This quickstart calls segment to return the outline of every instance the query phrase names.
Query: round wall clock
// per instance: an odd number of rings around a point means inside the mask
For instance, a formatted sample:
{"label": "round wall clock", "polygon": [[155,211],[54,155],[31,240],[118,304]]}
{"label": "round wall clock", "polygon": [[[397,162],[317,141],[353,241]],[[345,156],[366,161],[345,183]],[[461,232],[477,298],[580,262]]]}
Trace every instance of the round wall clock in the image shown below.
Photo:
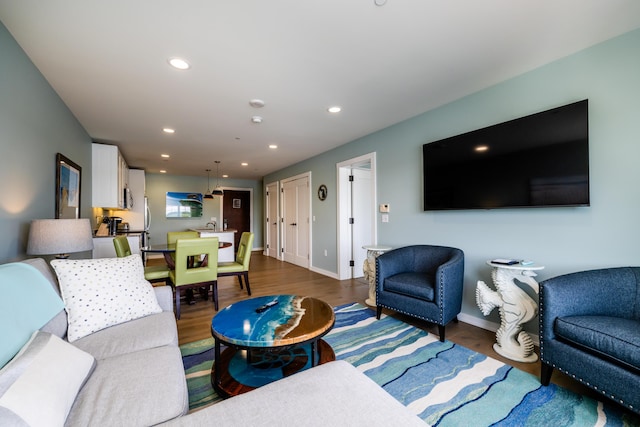
{"label": "round wall clock", "polygon": [[324,201],[327,197],[328,190],[327,189],[326,185],[323,184],[319,186],[318,191],[318,198],[322,201]]}

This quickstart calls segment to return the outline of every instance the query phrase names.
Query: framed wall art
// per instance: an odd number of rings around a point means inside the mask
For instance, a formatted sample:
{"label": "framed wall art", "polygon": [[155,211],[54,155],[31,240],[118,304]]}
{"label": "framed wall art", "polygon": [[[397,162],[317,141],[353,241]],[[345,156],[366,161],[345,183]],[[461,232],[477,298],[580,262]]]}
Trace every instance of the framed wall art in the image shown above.
{"label": "framed wall art", "polygon": [[76,219],[80,217],[81,185],[81,167],[60,153],[56,154],[56,177],[55,218],[60,219]]}

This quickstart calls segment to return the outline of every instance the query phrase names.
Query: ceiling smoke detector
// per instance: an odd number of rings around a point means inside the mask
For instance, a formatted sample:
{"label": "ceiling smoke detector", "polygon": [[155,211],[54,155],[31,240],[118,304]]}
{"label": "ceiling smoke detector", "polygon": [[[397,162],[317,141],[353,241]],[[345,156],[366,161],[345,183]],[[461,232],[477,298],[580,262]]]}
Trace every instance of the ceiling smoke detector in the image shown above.
{"label": "ceiling smoke detector", "polygon": [[250,99],[249,105],[255,108],[261,108],[265,106],[265,102],[263,100],[259,99],[252,99],[251,101]]}
{"label": "ceiling smoke detector", "polygon": [[252,123],[258,124],[262,123],[263,119],[261,116],[253,116],[251,119]]}

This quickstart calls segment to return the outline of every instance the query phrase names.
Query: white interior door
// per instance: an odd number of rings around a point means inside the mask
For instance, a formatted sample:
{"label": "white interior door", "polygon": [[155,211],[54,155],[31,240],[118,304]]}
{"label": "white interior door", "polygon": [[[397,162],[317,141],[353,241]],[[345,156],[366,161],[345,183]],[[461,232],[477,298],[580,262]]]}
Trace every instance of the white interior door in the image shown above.
{"label": "white interior door", "polygon": [[281,221],[283,234],[283,243],[282,252],[284,261],[290,262],[305,268],[309,268],[310,239],[309,236],[309,215],[310,211],[309,178],[308,174],[303,176],[297,177],[282,182],[282,217]]}
{"label": "white interior door", "polygon": [[278,201],[278,182],[268,184],[266,188],[266,209],[267,214],[266,221],[266,241],[265,252],[267,256],[279,258],[279,236],[278,229],[279,231]]}
{"label": "white interior door", "polygon": [[371,191],[372,180],[370,167],[366,164],[366,169],[354,168],[350,171],[353,178],[351,182],[351,208],[353,220],[351,225],[352,231],[352,241],[351,245],[354,264],[352,278],[364,277],[363,265],[367,252],[362,246],[373,244],[375,231],[373,227],[374,218],[371,214],[373,204],[372,199],[373,195]]}
{"label": "white interior door", "polygon": [[337,165],[338,179],[338,274],[340,280],[364,276],[363,269],[366,252],[361,246],[377,244],[375,152],[342,162]]}

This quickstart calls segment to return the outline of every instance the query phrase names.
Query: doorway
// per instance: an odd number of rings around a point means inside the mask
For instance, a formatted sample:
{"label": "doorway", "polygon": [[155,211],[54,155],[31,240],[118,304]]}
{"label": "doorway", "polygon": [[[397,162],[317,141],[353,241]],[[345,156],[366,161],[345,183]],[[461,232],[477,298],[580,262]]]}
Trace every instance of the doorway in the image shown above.
{"label": "doorway", "polygon": [[252,202],[252,189],[226,189],[225,187],[222,206],[223,212],[222,211],[223,225],[226,220],[227,228],[238,230],[234,235],[234,247],[238,248],[239,243],[242,233],[251,231],[252,215],[251,200]]}
{"label": "doorway", "polygon": [[366,259],[366,250],[361,247],[365,245],[377,245],[376,198],[376,190],[375,153],[370,153],[337,164],[338,184],[338,270],[339,280],[362,277],[364,260]]}

